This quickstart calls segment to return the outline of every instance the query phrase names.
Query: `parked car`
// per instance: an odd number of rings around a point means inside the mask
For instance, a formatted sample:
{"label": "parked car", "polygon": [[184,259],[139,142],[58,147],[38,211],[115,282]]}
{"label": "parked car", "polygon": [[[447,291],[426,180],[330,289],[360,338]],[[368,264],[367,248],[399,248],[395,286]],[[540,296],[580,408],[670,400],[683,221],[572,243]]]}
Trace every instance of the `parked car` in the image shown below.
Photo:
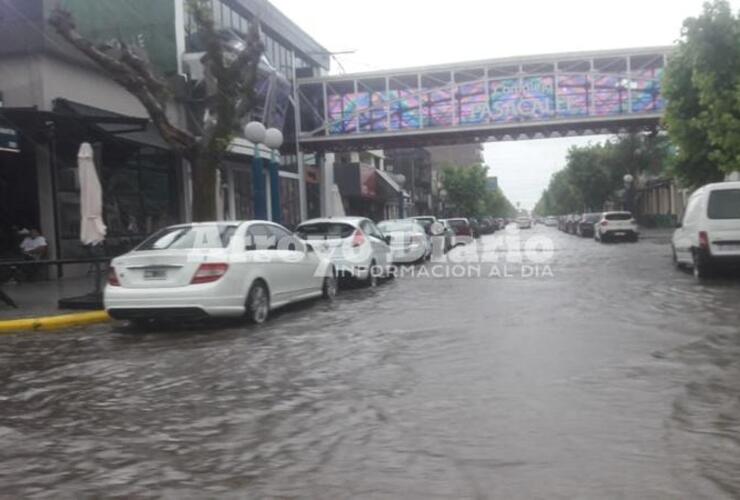
{"label": "parked car", "polygon": [[596,223],[600,221],[602,213],[586,213],[581,216],[579,221],[576,226],[576,232],[579,236],[584,237],[594,237],[594,233],[595,231],[594,227]]}
{"label": "parked car", "polygon": [[532,219],[528,217],[517,217],[515,221],[519,229],[531,229],[532,227]]}
{"label": "parked car", "polygon": [[549,216],[545,218],[544,223],[547,227],[557,227],[558,225],[558,221],[557,217],[551,216]]}
{"label": "parked car", "polygon": [[699,278],[709,277],[722,267],[740,265],[740,182],[724,182],[705,185],[694,192],[689,199],[682,219],[672,238],[673,260],[678,267],[688,266],[692,268],[695,276]]}
{"label": "parked car", "polygon": [[110,317],[143,323],[152,320],[245,316],[255,323],[262,323],[267,319],[271,310],[293,302],[320,296],[331,298],[337,294],[336,275],[332,265],[280,225],[263,221],[244,222],[212,222],[171,226],[155,233],[130,252],[113,259],[104,293],[104,306]]}
{"label": "parked car", "polygon": [[443,221],[454,232],[454,236],[452,240],[451,247],[472,243],[474,240],[473,230],[467,218],[450,218]]}
{"label": "parked car", "polygon": [[444,252],[448,252],[450,250],[455,246],[456,234],[455,230],[451,227],[447,220],[443,219],[439,219],[432,227],[434,235],[432,236],[440,237],[440,236],[444,238]]}
{"label": "parked car", "polygon": [[491,217],[482,217],[480,220],[480,226],[479,230],[481,235],[487,235],[495,233],[497,229],[497,224],[495,220]]}
{"label": "parked car", "polygon": [[566,231],[568,234],[575,235],[577,232],[577,226],[580,221],[581,216],[578,214],[570,214],[567,219],[566,226],[567,227]]}
{"label": "parked car", "polygon": [[378,223],[377,228],[386,236],[390,236],[390,242],[391,254],[393,263],[413,263],[427,259],[432,254],[432,242],[430,237],[421,225],[415,221],[406,219],[407,220],[389,220]]}
{"label": "parked car", "polygon": [[392,259],[390,244],[390,236],[386,237],[371,220],[361,217],[333,217],[313,219],[303,222],[296,228],[296,234],[300,239],[311,243],[319,254],[329,259],[340,278],[357,280],[368,286],[376,286],[380,277],[393,278],[390,268]]}
{"label": "parked car", "polygon": [[597,241],[605,242],[619,239],[623,239],[628,241],[637,242],[639,238],[639,232],[637,224],[630,212],[624,211],[614,211],[603,213],[595,226],[594,237]]}
{"label": "parked car", "polygon": [[473,237],[477,239],[481,236],[480,229],[480,223],[478,219],[473,217],[467,219],[470,225]]}
{"label": "parked car", "polygon": [[408,219],[416,222],[420,224],[425,230],[428,235],[431,235],[431,225],[438,220],[436,217],[431,215],[427,215],[425,216],[419,216],[409,217]]}

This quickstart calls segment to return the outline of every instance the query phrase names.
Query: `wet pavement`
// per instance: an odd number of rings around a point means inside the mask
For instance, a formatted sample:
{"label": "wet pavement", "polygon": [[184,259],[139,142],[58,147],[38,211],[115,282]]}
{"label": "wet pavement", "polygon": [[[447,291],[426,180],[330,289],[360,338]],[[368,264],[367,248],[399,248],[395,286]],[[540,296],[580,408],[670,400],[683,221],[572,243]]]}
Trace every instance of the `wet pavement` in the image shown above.
{"label": "wet pavement", "polygon": [[43,498],[114,497],[217,498],[732,498],[740,495],[740,280],[697,283],[690,274],[673,270],[666,237],[656,236],[637,243],[602,245],[538,226],[525,237],[550,237],[556,246],[551,262],[523,275],[518,264],[490,273],[486,264],[478,278],[403,277],[374,289],[346,290],[334,303],[312,302],[282,311],[263,326],[233,325],[146,333],[115,324],[56,334],[28,334],[0,337],[0,496]]}

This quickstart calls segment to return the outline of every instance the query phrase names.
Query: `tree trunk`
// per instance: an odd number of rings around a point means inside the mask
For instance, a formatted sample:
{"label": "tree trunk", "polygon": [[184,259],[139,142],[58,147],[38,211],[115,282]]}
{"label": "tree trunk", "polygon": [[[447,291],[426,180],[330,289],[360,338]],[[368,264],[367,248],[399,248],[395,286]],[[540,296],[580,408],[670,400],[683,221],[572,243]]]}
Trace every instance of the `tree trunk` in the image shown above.
{"label": "tree trunk", "polygon": [[218,164],[217,161],[207,155],[197,155],[191,162],[193,198],[192,203],[192,217],[194,222],[200,222],[213,221],[217,220],[216,194],[217,168]]}

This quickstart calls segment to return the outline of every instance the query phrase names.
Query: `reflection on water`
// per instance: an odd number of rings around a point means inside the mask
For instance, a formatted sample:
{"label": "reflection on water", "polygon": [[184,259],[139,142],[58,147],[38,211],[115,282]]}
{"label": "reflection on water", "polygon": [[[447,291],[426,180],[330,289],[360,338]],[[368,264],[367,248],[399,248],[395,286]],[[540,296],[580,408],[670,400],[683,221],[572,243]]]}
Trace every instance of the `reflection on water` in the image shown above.
{"label": "reflection on water", "polygon": [[46,498],[98,496],[194,498],[215,497],[552,498],[712,498],[740,496],[740,312],[740,287],[737,280],[698,285],[690,275],[672,270],[665,241],[649,239],[638,244],[602,245],[539,227],[533,233],[552,235],[556,243],[551,278],[401,279],[372,290],[349,290],[333,304],[317,302],[290,308],[261,328],[237,325],[146,333],[110,326],[52,335],[23,335],[0,338],[0,495]]}

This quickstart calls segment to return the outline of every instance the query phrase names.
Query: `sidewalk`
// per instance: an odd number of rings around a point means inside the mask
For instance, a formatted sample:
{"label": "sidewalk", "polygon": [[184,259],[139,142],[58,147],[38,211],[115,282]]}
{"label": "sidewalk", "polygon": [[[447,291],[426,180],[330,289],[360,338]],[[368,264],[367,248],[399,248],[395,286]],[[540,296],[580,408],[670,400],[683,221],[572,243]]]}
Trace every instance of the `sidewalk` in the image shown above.
{"label": "sidewalk", "polygon": [[640,237],[647,240],[656,241],[667,244],[670,244],[672,236],[676,228],[648,228],[640,227]]}
{"label": "sidewalk", "polygon": [[17,284],[2,284],[2,290],[15,301],[19,309],[13,309],[0,302],[0,321],[27,318],[47,316],[55,316],[69,313],[73,311],[59,309],[57,303],[59,299],[84,295],[94,289],[91,275],[78,278],[66,278],[54,281],[45,281]]}

